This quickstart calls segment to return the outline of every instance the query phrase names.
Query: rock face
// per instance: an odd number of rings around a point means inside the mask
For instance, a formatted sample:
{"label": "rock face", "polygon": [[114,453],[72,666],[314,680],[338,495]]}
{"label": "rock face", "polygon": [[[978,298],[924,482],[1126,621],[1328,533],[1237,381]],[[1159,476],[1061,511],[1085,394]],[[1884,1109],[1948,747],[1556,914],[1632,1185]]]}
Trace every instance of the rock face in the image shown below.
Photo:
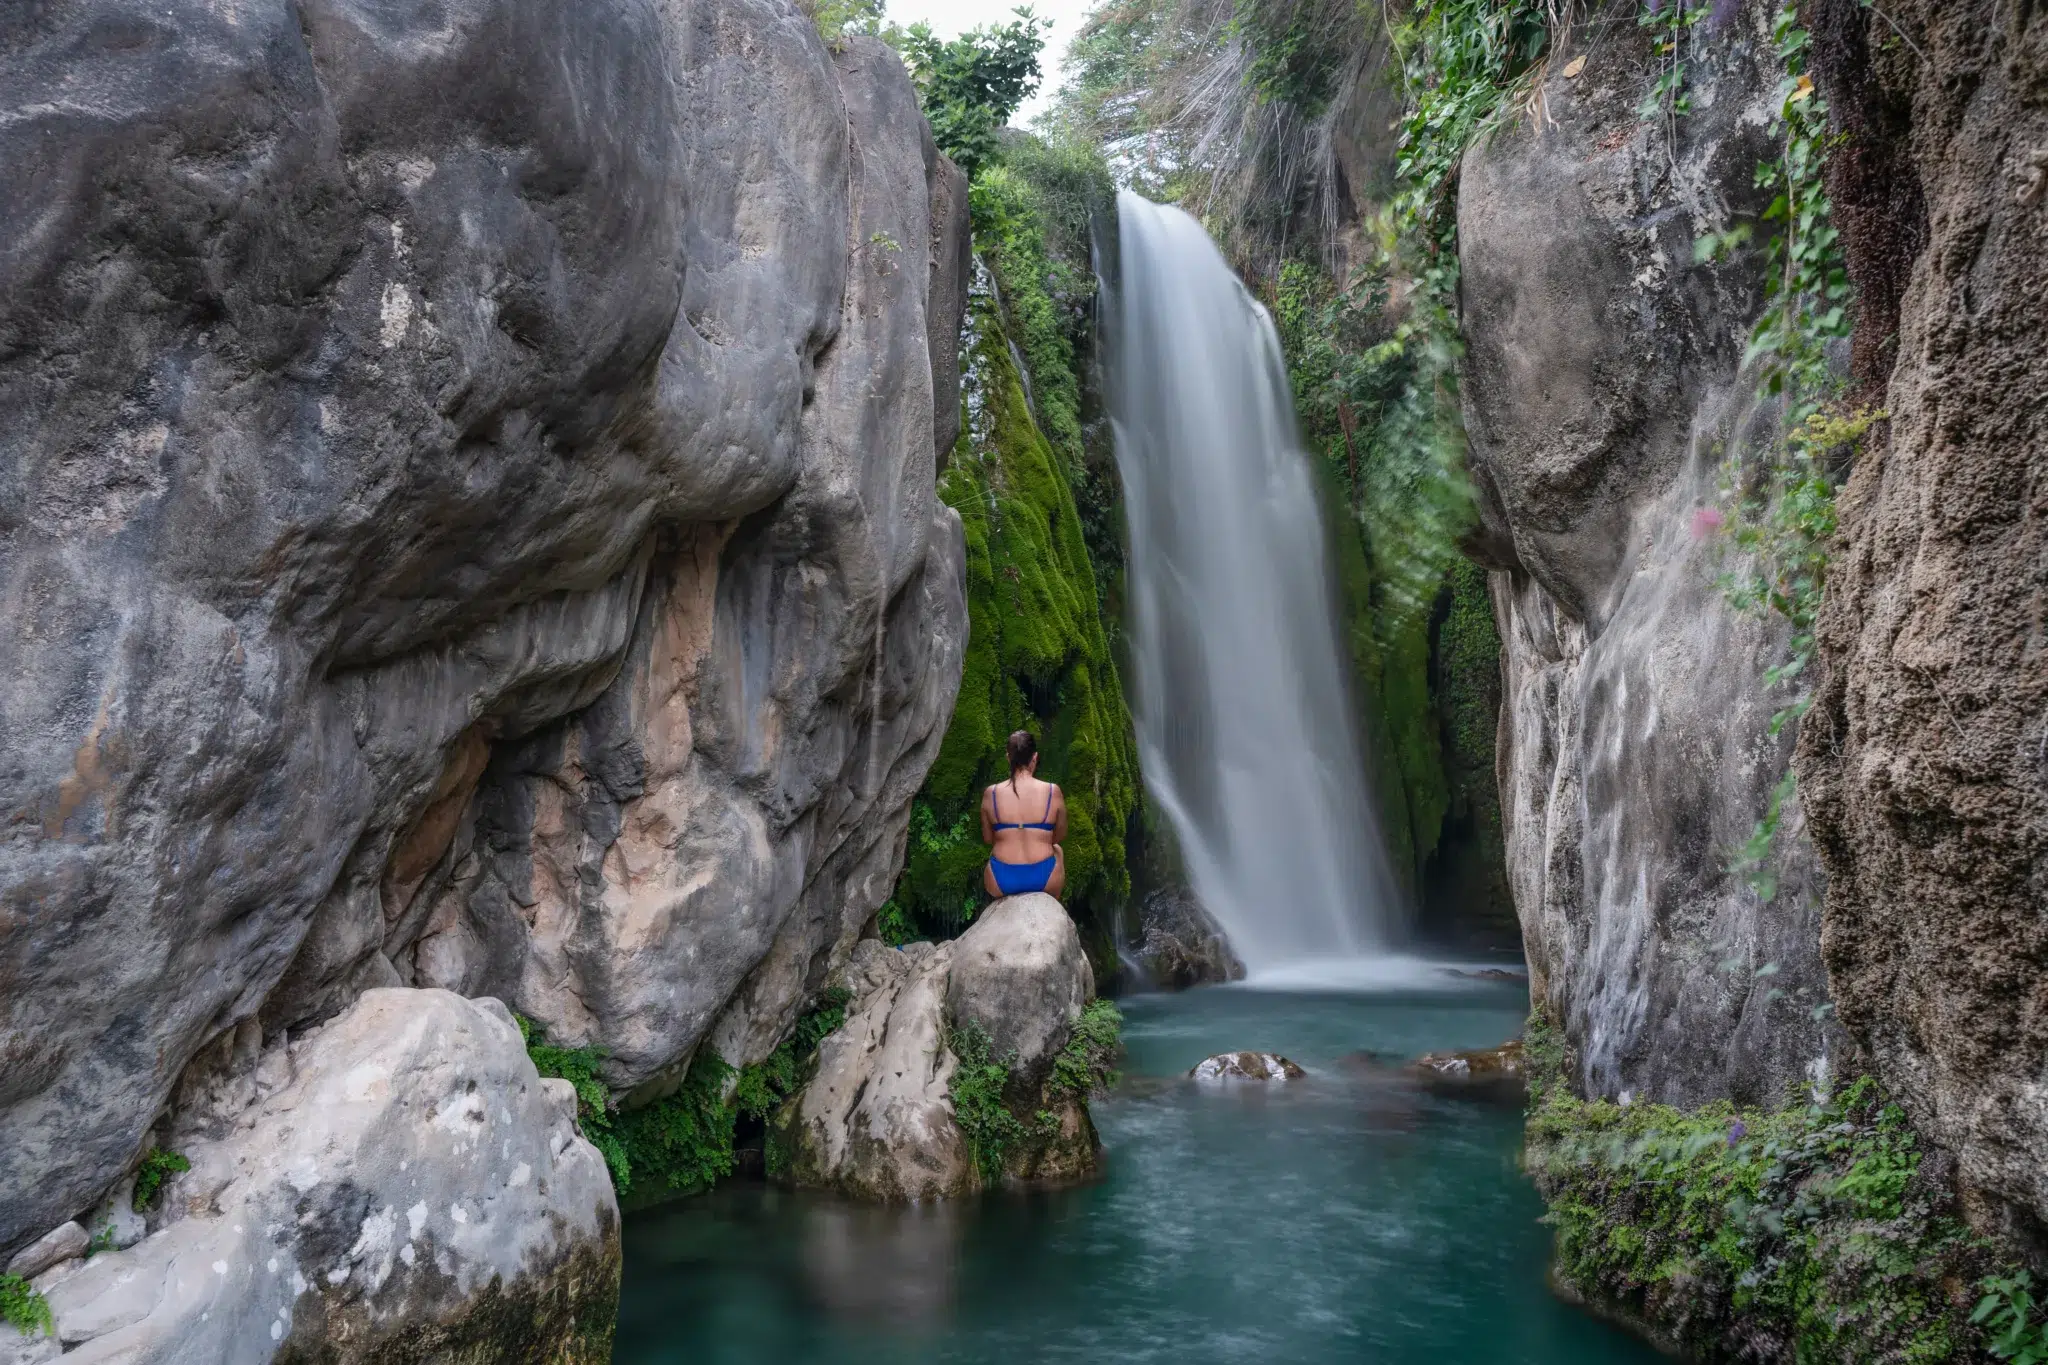
{"label": "rock face", "polygon": [[[659,1081],[708,1037],[735,1063],[764,1055],[879,905],[901,855],[908,806],[951,712],[964,630],[959,521],[934,499],[935,449],[950,440],[965,199],[959,175],[934,150],[901,63],[876,42],[831,51],[787,0],[373,3],[83,3],[0,14],[0,171],[35,194],[0,197],[0,655],[0,806],[0,1254],[88,1211],[122,1178],[192,1058],[217,1042],[250,1064],[379,985],[496,993],[565,1042],[606,1046],[614,1085]],[[238,1298],[204,1330],[267,1333],[274,1305],[248,1219],[172,1272],[229,1261]],[[387,1287],[322,1311],[383,1320]],[[371,1228],[323,1262],[383,1261]]]}
{"label": "rock face", "polygon": [[1692,111],[1674,123],[1641,121],[1637,104],[1652,78],[1647,41],[1628,17],[1576,35],[1587,64],[1573,80],[1553,61],[1541,131],[1518,120],[1467,152],[1459,197],[1467,429],[1484,522],[1476,549],[1490,563],[1506,673],[1498,763],[1510,874],[1536,996],[1568,1032],[1588,1091],[1689,1103],[1724,1096],[1770,1102],[1829,1054],[1817,928],[1820,875],[1793,808],[1778,833],[1777,896],[1766,904],[1729,867],[1790,761],[1791,732],[1773,739],[1769,719],[1790,695],[1766,690],[1761,676],[1781,655],[1783,636],[1765,617],[1735,612],[1719,588],[1720,543],[1695,534],[1693,511],[1714,495],[1718,441],[1733,447],[1758,413],[1735,383],[1742,341],[1762,304],[1754,264],[1693,264],[1696,238],[1754,213],[1753,167],[1772,153],[1765,126],[1781,75],[1769,39],[1769,5],[1741,4],[1687,65]]}
{"label": "rock face", "polygon": [[949,1044],[955,1030],[971,1024],[987,1035],[990,1056],[1010,1067],[1013,1107],[1053,1112],[1059,1131],[1033,1135],[1005,1169],[1011,1177],[1042,1180],[1079,1178],[1093,1168],[1097,1141],[1083,1101],[1044,1094],[1052,1065],[1093,993],[1093,977],[1074,924],[1059,902],[1041,893],[996,900],[957,941],[890,949],[871,939],[858,944],[841,977],[851,996],[844,1025],[820,1042],[816,1074],[775,1118],[770,1173],[790,1183],[880,1200],[915,1201],[969,1194],[983,1184],[969,1141],[956,1122],[950,1090],[959,1061]]}
{"label": "rock face", "polygon": [[145,1362],[299,1359],[347,1362],[392,1360],[401,1350],[434,1357],[577,1363],[608,1361],[618,1281],[618,1209],[602,1158],[576,1131],[573,1087],[539,1077],[504,1006],[436,991],[376,989],[299,1042],[277,1046],[267,1081],[248,1108],[185,1113],[179,1144],[193,1165],[164,1190],[166,1226],[134,1248],[97,1255],[46,1295],[67,1360]]}
{"label": "rock face", "polygon": [[[1824,681],[1802,734],[1799,770],[1829,878],[1822,940],[1840,1014],[1920,1129],[1956,1155],[1961,1185],[2014,1212],[2037,1249],[2048,1218],[2048,1087],[2048,919],[2048,665],[2040,646],[2048,428],[2039,399],[2048,383],[2048,193],[2048,129],[2039,94],[2048,75],[2048,11],[1976,1],[1909,0],[1885,12],[1918,42],[1924,62],[1875,18],[1845,5],[1826,28],[1824,81],[1832,107],[1865,113],[1868,155],[1895,172],[1835,186],[1860,298],[1900,298],[1897,318],[1859,318],[1859,349],[1879,352],[1894,333],[1897,357],[1880,401],[1892,417],[1889,445],[1860,460],[1838,501],[1843,529],[1820,629]],[[1915,184],[1926,200],[1924,222],[1887,210]]]}

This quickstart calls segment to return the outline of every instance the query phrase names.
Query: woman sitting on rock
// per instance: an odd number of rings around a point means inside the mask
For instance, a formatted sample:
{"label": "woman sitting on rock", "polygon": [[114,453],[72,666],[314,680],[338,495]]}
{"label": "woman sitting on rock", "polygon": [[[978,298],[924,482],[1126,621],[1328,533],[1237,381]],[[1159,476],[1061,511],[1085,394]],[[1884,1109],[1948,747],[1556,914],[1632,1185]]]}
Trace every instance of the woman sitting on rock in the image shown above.
{"label": "woman sitting on rock", "polygon": [[1058,898],[1064,890],[1065,875],[1062,846],[1067,830],[1067,805],[1059,786],[1036,778],[1038,759],[1035,739],[1027,730],[1011,734],[1007,746],[1011,777],[986,789],[981,808],[982,834],[992,851],[984,876],[985,888],[993,898],[1041,891]]}

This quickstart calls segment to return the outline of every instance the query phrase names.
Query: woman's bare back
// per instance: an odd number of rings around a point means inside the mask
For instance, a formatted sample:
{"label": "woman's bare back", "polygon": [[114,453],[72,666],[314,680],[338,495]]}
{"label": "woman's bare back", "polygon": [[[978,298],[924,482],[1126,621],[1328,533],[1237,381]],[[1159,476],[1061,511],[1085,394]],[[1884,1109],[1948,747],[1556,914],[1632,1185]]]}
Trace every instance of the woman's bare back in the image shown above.
{"label": "woman's bare back", "polygon": [[[1064,798],[1058,786],[1021,771],[1013,777],[986,788],[983,803],[984,838],[990,842],[992,855],[1001,862],[1030,865],[1052,857],[1064,831],[1066,812]],[[1050,824],[1051,828],[1019,827]],[[998,829],[997,825],[1013,826]]]}

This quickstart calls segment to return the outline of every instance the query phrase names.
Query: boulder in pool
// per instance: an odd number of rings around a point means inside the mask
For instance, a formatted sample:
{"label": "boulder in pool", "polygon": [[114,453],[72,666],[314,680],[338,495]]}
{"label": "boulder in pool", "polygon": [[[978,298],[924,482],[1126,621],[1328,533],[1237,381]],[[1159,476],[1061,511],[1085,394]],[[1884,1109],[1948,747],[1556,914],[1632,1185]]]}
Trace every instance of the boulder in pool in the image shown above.
{"label": "boulder in pool", "polygon": [[954,1087],[963,1035],[972,1034],[976,1050],[1009,1070],[1001,1101],[1017,1121],[1018,1133],[1000,1155],[1000,1179],[1037,1183],[1068,1182],[1093,1173],[1100,1147],[1083,1097],[1053,1085],[1054,1064],[1093,993],[1093,979],[1074,924],[1058,901],[1041,893],[999,899],[956,941],[891,949],[872,939],[858,944],[840,977],[850,996],[845,1023],[820,1043],[816,1074],[776,1115],[769,1138],[770,1177],[794,1186],[827,1189],[862,1199],[909,1203],[970,1194],[997,1177],[978,1162],[973,1140],[956,1119]]}
{"label": "boulder in pool", "polygon": [[1413,1062],[1408,1070],[1430,1090],[1442,1093],[1517,1102],[1526,1094],[1527,1061],[1522,1042],[1516,1038],[1493,1048],[1427,1054]]}
{"label": "boulder in pool", "polygon": [[1189,1074],[1196,1081],[1213,1082],[1237,1080],[1260,1081],[1283,1081],[1301,1078],[1306,1074],[1302,1068],[1287,1058],[1271,1053],[1252,1051],[1238,1051],[1212,1056],[1192,1068]]}

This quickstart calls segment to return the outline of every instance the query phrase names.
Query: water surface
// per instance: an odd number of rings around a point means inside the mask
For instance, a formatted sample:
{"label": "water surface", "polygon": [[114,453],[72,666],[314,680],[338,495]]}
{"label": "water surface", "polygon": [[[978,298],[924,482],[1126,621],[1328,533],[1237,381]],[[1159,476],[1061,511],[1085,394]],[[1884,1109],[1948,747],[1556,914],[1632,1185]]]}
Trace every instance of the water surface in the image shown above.
{"label": "water surface", "polygon": [[[1086,1188],[917,1209],[874,1209],[744,1184],[626,1218],[625,1280],[616,1358],[619,1364],[875,1365],[1175,1362],[1575,1365],[1658,1361],[1653,1351],[1552,1299],[1543,1282],[1548,1237],[1538,1200],[1514,1167],[1520,1123],[1516,1113],[1420,1094],[1375,1069],[1341,1060],[1363,1049],[1401,1060],[1431,1048],[1493,1045],[1518,1029],[1526,997],[1511,985],[1455,984],[1368,995],[1223,988],[1126,1000],[1129,1081],[1095,1108],[1109,1155],[1107,1176]],[[1306,1082],[1220,1093],[1171,1079],[1211,1053],[1248,1047],[1281,1051],[1311,1070]]]}

